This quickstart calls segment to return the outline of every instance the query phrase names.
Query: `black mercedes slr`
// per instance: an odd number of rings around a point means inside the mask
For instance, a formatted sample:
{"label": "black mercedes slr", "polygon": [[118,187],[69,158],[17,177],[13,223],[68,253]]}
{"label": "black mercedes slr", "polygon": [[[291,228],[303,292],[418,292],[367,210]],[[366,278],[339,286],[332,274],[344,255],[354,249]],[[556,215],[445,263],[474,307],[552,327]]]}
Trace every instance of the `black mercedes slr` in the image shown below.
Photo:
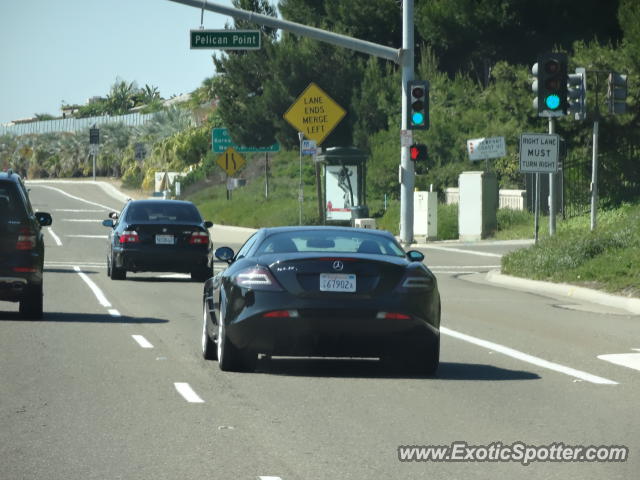
{"label": "black mercedes slr", "polygon": [[230,247],[220,247],[214,252],[217,258],[228,263],[229,267],[204,283],[202,349],[204,359],[217,359],[223,371],[251,371],[255,369],[258,355],[293,356],[377,357],[394,366],[425,374],[434,374],[439,364],[440,297],[435,276],[423,263],[424,255],[416,250],[405,252],[392,235],[385,231],[344,227],[315,226],[263,228],[250,237],[236,254]]}

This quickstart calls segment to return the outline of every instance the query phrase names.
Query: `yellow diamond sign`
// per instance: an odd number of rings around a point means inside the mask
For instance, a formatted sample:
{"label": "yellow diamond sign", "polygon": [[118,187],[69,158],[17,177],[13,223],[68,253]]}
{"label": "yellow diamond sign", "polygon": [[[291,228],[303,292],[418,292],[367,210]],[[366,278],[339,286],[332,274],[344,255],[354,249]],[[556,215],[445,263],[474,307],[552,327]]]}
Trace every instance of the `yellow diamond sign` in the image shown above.
{"label": "yellow diamond sign", "polygon": [[232,176],[245,165],[245,160],[243,156],[236,151],[233,147],[229,147],[225,152],[218,156],[216,161],[219,166],[230,176]]}
{"label": "yellow diamond sign", "polygon": [[316,141],[319,146],[322,142],[342,119],[347,112],[330,97],[322,89],[312,82],[301,94],[284,115],[284,119],[300,132],[304,133],[305,138]]}

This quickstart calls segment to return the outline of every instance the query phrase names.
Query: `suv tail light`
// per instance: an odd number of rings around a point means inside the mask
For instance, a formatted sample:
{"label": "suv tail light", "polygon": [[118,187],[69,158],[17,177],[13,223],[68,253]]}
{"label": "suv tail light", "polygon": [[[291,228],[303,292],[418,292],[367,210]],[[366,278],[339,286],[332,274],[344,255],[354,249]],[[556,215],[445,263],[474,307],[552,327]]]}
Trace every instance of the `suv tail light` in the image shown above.
{"label": "suv tail light", "polygon": [[189,238],[188,243],[191,245],[208,245],[209,241],[209,234],[205,232],[197,231],[193,231],[195,232],[192,232]]}
{"label": "suv tail light", "polygon": [[267,267],[257,265],[242,270],[233,277],[233,282],[238,286],[255,290],[261,290],[278,291],[282,290],[281,286],[273,276]]}
{"label": "suv tail light", "polygon": [[22,227],[19,231],[16,244],[16,250],[31,250],[36,247],[37,239],[36,233],[26,227]]}
{"label": "suv tail light", "polygon": [[138,233],[134,230],[126,230],[120,235],[119,240],[120,244],[131,243],[139,243],[139,238]]}

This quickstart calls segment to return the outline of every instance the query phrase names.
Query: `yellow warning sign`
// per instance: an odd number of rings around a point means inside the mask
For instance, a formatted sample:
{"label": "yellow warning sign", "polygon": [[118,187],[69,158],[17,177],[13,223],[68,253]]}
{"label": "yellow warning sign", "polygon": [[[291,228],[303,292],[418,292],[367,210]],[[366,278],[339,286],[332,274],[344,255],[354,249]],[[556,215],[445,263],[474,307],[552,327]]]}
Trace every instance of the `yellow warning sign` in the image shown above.
{"label": "yellow warning sign", "polygon": [[316,141],[319,146],[322,142],[342,119],[346,115],[346,111],[330,97],[322,89],[312,82],[308,86],[291,106],[284,115],[284,119],[299,131],[304,133],[305,138]]}
{"label": "yellow warning sign", "polygon": [[219,166],[230,176],[232,176],[245,165],[245,160],[243,156],[236,151],[233,147],[228,147],[225,152],[218,156],[216,161]]}

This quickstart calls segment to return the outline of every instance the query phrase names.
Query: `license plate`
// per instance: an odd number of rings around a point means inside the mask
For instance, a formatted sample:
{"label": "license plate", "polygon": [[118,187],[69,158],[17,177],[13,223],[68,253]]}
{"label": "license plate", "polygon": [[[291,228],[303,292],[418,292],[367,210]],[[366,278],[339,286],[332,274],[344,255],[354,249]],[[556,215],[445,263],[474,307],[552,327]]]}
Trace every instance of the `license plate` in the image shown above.
{"label": "license plate", "polygon": [[320,274],[320,291],[341,292],[356,292],[356,274],[325,274]]}
{"label": "license plate", "polygon": [[156,235],[155,239],[155,243],[157,244],[172,245],[174,244],[174,236],[172,235]]}

